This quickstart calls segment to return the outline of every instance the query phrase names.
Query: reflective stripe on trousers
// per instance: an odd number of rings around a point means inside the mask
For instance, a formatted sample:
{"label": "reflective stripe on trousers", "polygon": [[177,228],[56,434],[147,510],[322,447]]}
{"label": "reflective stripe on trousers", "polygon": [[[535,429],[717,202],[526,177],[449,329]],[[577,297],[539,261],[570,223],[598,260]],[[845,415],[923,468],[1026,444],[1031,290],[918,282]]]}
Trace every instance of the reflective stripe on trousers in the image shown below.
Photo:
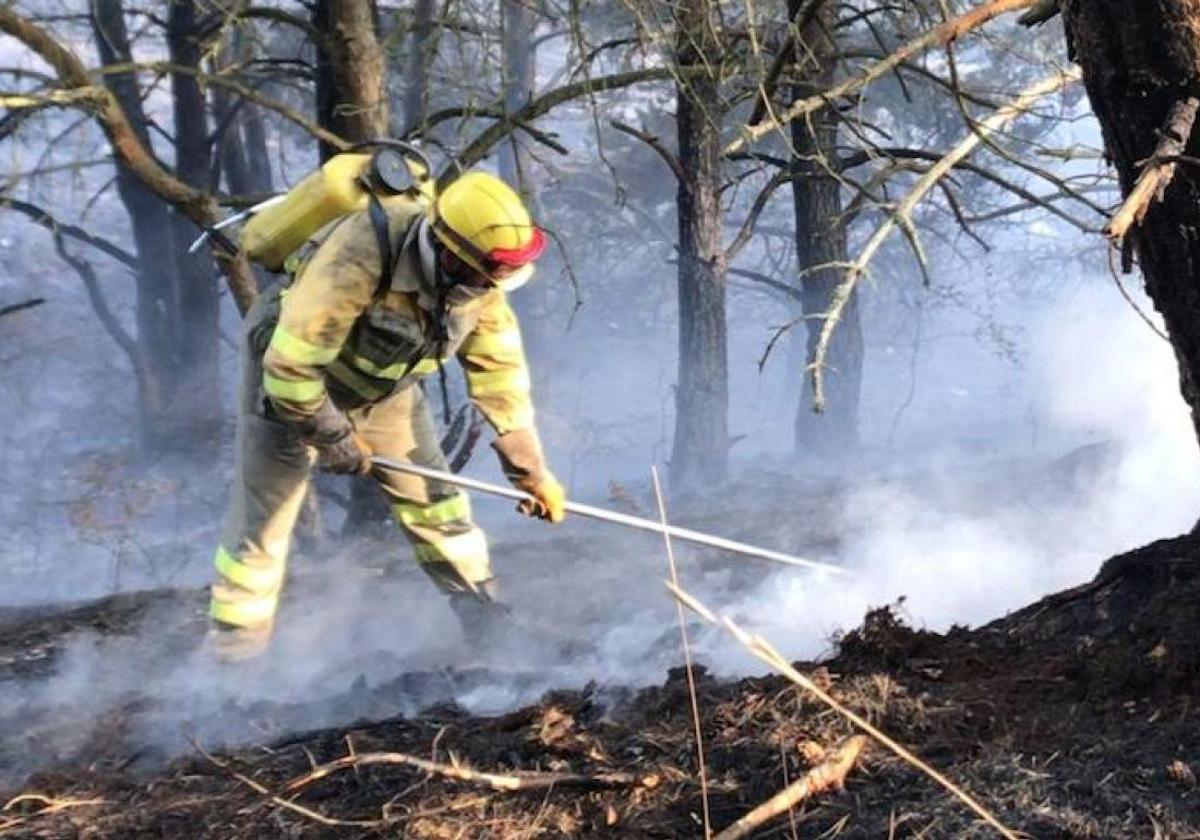
{"label": "reflective stripe on trousers", "polygon": [[[264,627],[273,621],[283,583],[292,533],[309,485],[315,454],[286,424],[263,416],[261,358],[273,326],[269,307],[252,310],[247,319],[238,424],[238,458],[229,510],[215,559],[218,579],[212,588],[211,615],[218,622],[239,627]],[[472,522],[468,498],[452,486],[401,473],[381,473],[376,476],[423,569],[444,593],[468,592],[492,577],[485,536]],[[443,470],[447,468],[423,393],[413,385],[380,402],[348,412],[353,424],[372,451],[384,457]]]}

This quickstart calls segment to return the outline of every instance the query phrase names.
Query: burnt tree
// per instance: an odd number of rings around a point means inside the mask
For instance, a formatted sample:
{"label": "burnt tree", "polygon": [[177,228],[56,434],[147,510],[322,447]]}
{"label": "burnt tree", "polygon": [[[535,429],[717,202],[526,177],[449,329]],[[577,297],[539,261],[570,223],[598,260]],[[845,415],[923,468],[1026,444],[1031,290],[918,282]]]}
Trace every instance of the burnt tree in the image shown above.
{"label": "burnt tree", "polygon": [[[1193,130],[1200,77],[1200,0],[1064,0],[1061,4],[1071,55],[1080,65],[1090,101],[1102,129],[1107,154],[1116,169],[1126,204],[1110,224],[1110,232],[1124,235],[1124,266],[1128,272],[1137,255],[1147,292],[1163,318],[1178,364],[1182,393],[1200,437],[1200,169],[1189,160],[1171,170],[1158,156],[1165,150],[1194,159],[1200,152]],[[1093,685],[1127,685],[1143,696],[1163,690],[1193,697],[1200,683],[1200,658],[1196,654],[1195,636],[1200,625],[1200,530],[1179,538],[1163,540],[1109,560],[1092,582],[1049,597],[1015,617],[1008,635],[1026,645],[1048,637],[1079,636],[1089,642],[1080,675]],[[1043,17],[1056,11],[1052,4],[1044,4]],[[1126,231],[1123,219],[1136,221],[1141,220]]]}
{"label": "burnt tree", "polygon": [[676,85],[676,121],[680,175],[677,194],[679,247],[678,274],[679,323],[675,429],[670,473],[673,492],[686,493],[725,480],[728,466],[728,379],[726,302],[727,261],[722,241],[723,212],[720,204],[721,116],[724,108],[719,89],[717,18],[712,0],[685,0],[676,13],[676,62],[681,72]]}
{"label": "burnt tree", "polygon": [[[836,453],[856,443],[864,350],[857,291],[853,291],[831,343],[826,374],[826,410],[814,412],[813,376],[810,372],[823,323],[821,316],[831,309],[834,292],[842,280],[842,267],[848,260],[841,191],[835,167],[838,115],[831,109],[823,109],[789,125],[794,152],[792,188],[802,312],[806,320],[804,333],[796,332],[793,341],[799,344],[792,356],[803,359],[802,389],[794,426],[794,443],[797,453]],[[828,4],[795,36],[798,40],[796,70],[802,81],[792,87],[793,99],[800,100],[833,86],[836,47],[833,41],[835,6]],[[799,0],[789,0],[789,18],[797,20],[809,5]]]}
{"label": "burnt tree", "polygon": [[[388,135],[389,111],[384,86],[384,55],[379,42],[374,4],[371,0],[321,0],[314,6],[313,21],[318,30],[326,34],[324,42],[318,45],[317,83],[317,115],[319,124],[353,143],[384,137]],[[359,533],[368,526],[388,521],[390,514],[372,480],[354,480],[351,484],[351,502],[342,530],[343,535]],[[323,162],[338,152],[330,144],[322,143],[320,153]],[[310,504],[316,503],[310,494]]]}
{"label": "burnt tree", "polygon": [[[129,167],[118,164],[116,176],[117,192],[128,214],[138,260],[136,279],[136,334],[142,374],[139,378],[139,435],[142,443],[151,450],[171,444],[172,439],[170,413],[179,349],[174,340],[179,328],[179,280],[175,267],[170,211]],[[106,65],[132,63],[132,54],[121,0],[96,0],[91,7],[91,23],[100,60]],[[103,80],[123,112],[138,142],[146,149],[152,148],[139,84],[132,70],[104,74]]]}
{"label": "burnt tree", "polygon": [[[385,90],[385,60],[377,35],[375,5],[371,0],[318,0],[313,9],[313,25],[327,37],[317,47],[317,118],[321,126],[350,141],[357,142],[386,136],[388,132],[389,110]],[[324,161],[337,152],[331,145],[321,142],[321,157]]]}
{"label": "burnt tree", "polygon": [[[179,315],[174,339],[178,349],[177,382],[173,410],[179,419],[175,426],[188,440],[203,441],[219,431],[220,407],[218,328],[219,314],[219,283],[208,247],[189,255],[188,246],[202,231],[179,214],[172,214],[173,254],[178,282]],[[192,71],[171,73],[176,177],[199,190],[207,189],[212,164],[206,101],[197,76],[206,47],[199,38],[199,15],[195,0],[172,0],[167,19],[167,42],[172,64]]]}
{"label": "burnt tree", "polygon": [[[1090,102],[1102,128],[1107,153],[1117,171],[1123,195],[1129,196],[1145,166],[1155,166],[1154,154],[1164,132],[1181,133],[1180,144],[1189,156],[1200,156],[1200,143],[1191,131],[1194,107],[1188,120],[1185,106],[1200,86],[1200,0],[1148,0],[1134,5],[1116,0],[1066,0],[1063,11],[1071,53],[1081,67]],[[1147,292],[1162,315],[1178,361],[1182,393],[1200,437],[1200,168],[1190,164],[1179,166],[1160,201],[1152,203],[1142,221],[1126,238],[1126,248],[1136,252]],[[1131,252],[1126,250],[1126,269],[1131,261]]]}

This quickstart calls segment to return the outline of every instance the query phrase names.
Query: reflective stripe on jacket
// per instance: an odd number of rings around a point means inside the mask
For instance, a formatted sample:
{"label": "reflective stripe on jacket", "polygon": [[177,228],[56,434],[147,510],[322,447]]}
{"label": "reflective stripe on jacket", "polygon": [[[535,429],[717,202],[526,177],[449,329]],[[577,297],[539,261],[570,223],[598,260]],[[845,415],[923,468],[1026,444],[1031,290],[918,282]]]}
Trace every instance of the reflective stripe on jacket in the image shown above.
{"label": "reflective stripe on jacket", "polygon": [[298,422],[315,412],[327,395],[343,410],[375,402],[437,369],[439,349],[444,361],[456,354],[464,369],[470,398],[499,434],[531,427],[534,421],[529,378],[517,320],[501,289],[475,290],[457,286],[452,292],[445,322],[447,337],[439,347],[434,330],[438,293],[422,204],[405,199],[386,200],[396,264],[386,293],[379,294],[381,267],[379,246],[367,211],[346,215],[320,234],[313,251],[300,268],[291,287],[283,294],[279,320],[263,359],[263,388],[279,414]]}

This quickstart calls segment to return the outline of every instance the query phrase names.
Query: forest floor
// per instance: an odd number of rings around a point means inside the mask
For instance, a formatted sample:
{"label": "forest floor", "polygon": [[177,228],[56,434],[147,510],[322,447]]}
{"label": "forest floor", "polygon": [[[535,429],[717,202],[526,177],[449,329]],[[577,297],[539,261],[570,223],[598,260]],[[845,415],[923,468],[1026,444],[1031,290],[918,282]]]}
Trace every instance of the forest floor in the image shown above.
{"label": "forest floor", "polygon": [[[712,826],[720,830],[806,772],[855,732],[836,712],[779,676],[723,681],[699,671],[697,690],[707,769],[706,788],[699,783],[688,684],[683,669],[672,669],[660,685],[635,691],[596,684],[544,693],[539,701],[496,715],[471,713],[454,701],[464,690],[522,677],[475,668],[417,670],[368,684],[364,679],[319,700],[331,719],[357,723],[305,730],[305,704],[260,702],[230,711],[258,729],[227,738],[242,745],[218,749],[220,729],[210,729],[181,757],[130,744],[131,725],[153,702],[135,692],[104,696],[103,710],[49,701],[0,706],[0,767],[37,766],[37,772],[0,781],[0,835],[6,838],[271,838],[325,837],[516,838],[550,837],[645,838],[702,837],[705,793]],[[871,611],[860,627],[842,636],[833,657],[797,666],[832,695],[965,787],[1012,830],[1037,838],[1200,838],[1200,720],[1200,540],[1179,537],[1112,558],[1092,582],[1050,597],[983,627],[940,634],[909,628],[890,607]],[[871,743],[847,775],[845,789],[821,794],[764,826],[755,837],[960,838],[998,836],[956,799],[878,744]],[[0,613],[0,693],[48,678],[81,630],[111,638],[164,627],[161,657],[179,656],[202,625],[202,591],[123,595],[71,609]],[[527,789],[505,790],[465,776],[464,769],[524,779]],[[318,778],[312,768],[341,758],[343,762]],[[395,714],[399,696],[409,698],[402,714]],[[54,733],[74,732],[67,746]]]}

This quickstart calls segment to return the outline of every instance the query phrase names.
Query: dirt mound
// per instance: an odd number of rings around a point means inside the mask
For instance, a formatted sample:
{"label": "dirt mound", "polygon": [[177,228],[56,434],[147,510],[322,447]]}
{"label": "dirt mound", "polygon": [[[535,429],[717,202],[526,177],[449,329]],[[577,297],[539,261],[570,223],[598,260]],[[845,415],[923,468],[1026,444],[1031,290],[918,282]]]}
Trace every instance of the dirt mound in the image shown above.
{"label": "dirt mound", "polygon": [[[473,717],[449,704],[419,715],[300,735],[265,746],[178,761],[152,777],[75,768],[32,777],[0,821],[4,837],[332,837],[497,838],[562,837],[664,838],[702,836],[702,804],[686,675],[675,669],[663,685],[635,693],[597,687],[547,694],[539,704],[497,717]],[[826,689],[973,792],[1008,826],[1038,838],[1188,837],[1200,833],[1200,795],[1195,788],[1200,741],[1193,708],[1199,670],[1194,640],[1200,633],[1200,584],[1194,539],[1164,541],[1111,560],[1093,583],[1052,597],[979,630],[935,634],[907,628],[890,609],[876,611],[842,640],[840,656],[802,668]],[[839,716],[778,677],[722,683],[700,669],[697,674],[711,823],[720,829],[813,767],[853,732]],[[827,793],[768,824],[757,836],[971,838],[995,834],[942,790],[877,745],[871,747],[851,772],[845,792]],[[501,780],[471,776],[476,771],[500,775]],[[312,771],[327,762],[341,762],[322,773]]]}
{"label": "dirt mound", "polygon": [[993,625],[993,629],[1032,652],[1061,658],[1063,671],[1092,698],[1151,695],[1164,701],[1197,696],[1200,692],[1200,598],[1200,538],[1189,536],[1160,541],[1108,560],[1094,581],[1078,588],[1054,595]]}

